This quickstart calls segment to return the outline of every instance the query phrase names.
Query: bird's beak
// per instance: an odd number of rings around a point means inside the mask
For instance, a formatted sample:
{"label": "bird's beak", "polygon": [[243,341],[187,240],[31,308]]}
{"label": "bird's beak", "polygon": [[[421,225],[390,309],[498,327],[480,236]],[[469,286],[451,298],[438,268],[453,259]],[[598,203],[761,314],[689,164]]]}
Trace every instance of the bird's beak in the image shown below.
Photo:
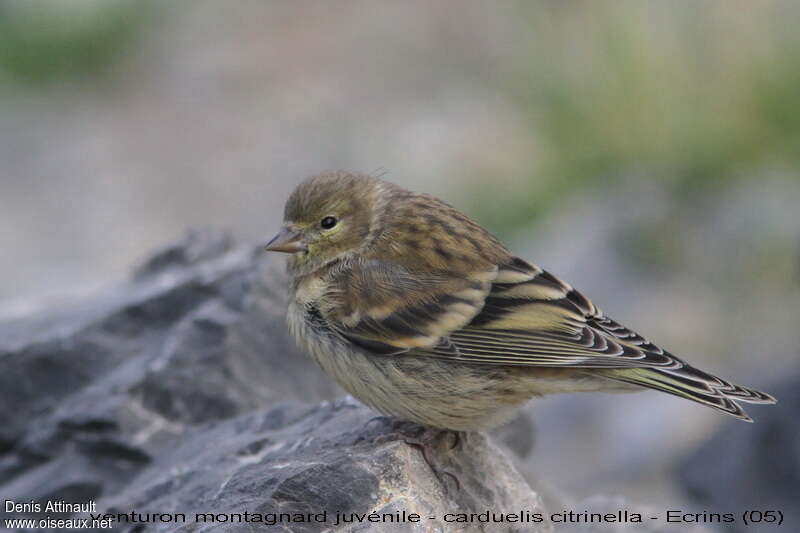
{"label": "bird's beak", "polygon": [[307,246],[302,237],[302,234],[298,231],[293,230],[287,227],[283,227],[278,233],[278,234],[269,241],[265,247],[265,251],[274,251],[288,253],[293,253],[307,250]]}

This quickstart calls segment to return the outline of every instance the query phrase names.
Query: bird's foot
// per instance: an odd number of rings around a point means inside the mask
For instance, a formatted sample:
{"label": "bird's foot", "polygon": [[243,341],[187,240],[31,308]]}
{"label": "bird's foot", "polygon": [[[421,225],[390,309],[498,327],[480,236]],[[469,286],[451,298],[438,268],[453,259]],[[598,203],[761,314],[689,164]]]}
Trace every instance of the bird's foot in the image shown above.
{"label": "bird's foot", "polygon": [[365,426],[378,422],[389,426],[389,431],[378,436],[373,442],[380,444],[393,441],[400,440],[420,451],[425,461],[446,489],[448,485],[445,481],[444,476],[452,480],[457,490],[461,489],[461,484],[453,472],[445,468],[441,468],[436,465],[436,461],[432,460],[431,452],[441,448],[447,439],[451,440],[447,445],[447,452],[456,448],[462,443],[462,433],[456,431],[427,427],[415,423],[383,416],[378,416],[366,422]]}

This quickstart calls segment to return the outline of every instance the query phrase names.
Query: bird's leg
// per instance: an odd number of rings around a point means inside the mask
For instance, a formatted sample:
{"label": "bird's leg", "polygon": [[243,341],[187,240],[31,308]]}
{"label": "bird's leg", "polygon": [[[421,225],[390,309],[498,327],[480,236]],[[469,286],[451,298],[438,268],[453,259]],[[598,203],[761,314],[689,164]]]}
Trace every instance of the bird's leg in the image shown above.
{"label": "bird's leg", "polygon": [[377,423],[379,422],[383,425],[394,425],[397,421],[397,420],[387,416],[383,415],[378,415],[371,418],[365,422],[364,427],[366,430],[370,424]]}
{"label": "bird's leg", "polygon": [[425,461],[445,488],[447,488],[447,484],[442,476],[446,476],[453,480],[457,491],[461,491],[461,485],[455,473],[445,468],[438,468],[431,459],[428,454],[430,449],[438,445],[444,433],[454,435],[453,443],[448,450],[453,450],[460,442],[460,436],[459,432],[447,430],[442,430],[434,428],[425,428],[422,433],[414,436],[404,436],[405,443],[420,450]]}
{"label": "bird's leg", "polygon": [[452,479],[458,491],[461,486],[459,480],[453,472],[437,467],[431,458],[430,451],[441,445],[442,439],[448,436],[452,436],[452,443],[447,450],[453,450],[461,444],[462,437],[460,432],[422,426],[408,421],[380,416],[367,421],[365,426],[378,421],[389,424],[390,431],[379,436],[372,442],[381,443],[399,439],[420,451],[425,461],[443,485],[448,487],[442,476],[445,475]]}

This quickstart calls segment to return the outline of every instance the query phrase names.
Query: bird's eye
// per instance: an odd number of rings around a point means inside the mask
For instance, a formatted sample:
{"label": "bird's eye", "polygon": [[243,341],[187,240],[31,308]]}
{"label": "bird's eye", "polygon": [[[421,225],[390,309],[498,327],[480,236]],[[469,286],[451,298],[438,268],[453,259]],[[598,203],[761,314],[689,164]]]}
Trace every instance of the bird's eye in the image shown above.
{"label": "bird's eye", "polygon": [[336,226],[337,222],[338,222],[336,218],[332,216],[325,216],[320,222],[320,226],[324,229],[330,229]]}

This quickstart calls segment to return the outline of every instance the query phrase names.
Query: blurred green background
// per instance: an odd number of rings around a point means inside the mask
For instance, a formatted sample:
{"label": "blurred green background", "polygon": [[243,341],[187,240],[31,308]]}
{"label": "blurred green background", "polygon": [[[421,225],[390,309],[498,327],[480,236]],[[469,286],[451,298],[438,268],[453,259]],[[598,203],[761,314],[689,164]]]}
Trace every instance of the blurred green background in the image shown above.
{"label": "blurred green background", "polygon": [[[15,314],[68,293],[82,294],[124,277],[134,260],[193,226],[223,226],[249,242],[266,239],[280,222],[282,202],[299,179],[325,169],[387,170],[387,180],[440,195],[488,226],[526,257],[559,274],[594,298],[606,311],[676,352],[725,375],[761,387],[798,370],[800,298],[800,3],[791,1],[423,2],[291,2],[185,0],[176,2],[10,0],[0,6],[0,313]],[[714,413],[657,394],[636,402],[597,396],[544,401],[533,417],[559,425],[541,437],[531,468],[544,478],[560,477],[564,490],[591,493],[598,487],[648,500],[665,494],[681,499],[665,476],[675,462],[722,422]],[[640,435],[636,424],[655,414],[665,416],[662,429]],[[587,433],[575,439],[575,424],[560,424],[567,414]],[[598,452],[609,458],[597,466]]]}

